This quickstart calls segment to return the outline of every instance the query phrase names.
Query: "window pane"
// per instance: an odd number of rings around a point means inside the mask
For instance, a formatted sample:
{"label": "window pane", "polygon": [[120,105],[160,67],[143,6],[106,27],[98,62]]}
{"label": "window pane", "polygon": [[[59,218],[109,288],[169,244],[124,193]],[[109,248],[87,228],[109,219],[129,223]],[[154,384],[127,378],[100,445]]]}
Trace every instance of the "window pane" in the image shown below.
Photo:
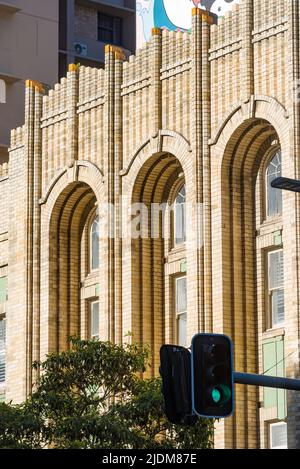
{"label": "window pane", "polygon": [[287,439],[287,426],[286,422],[281,424],[275,424],[270,426],[271,434],[271,449],[287,449],[288,442]]}
{"label": "window pane", "polygon": [[176,326],[177,330],[177,344],[181,346],[186,346],[187,342],[187,281],[186,276],[182,278],[176,279],[175,286],[176,284],[176,317],[177,322]]}
{"label": "window pane", "polygon": [[182,279],[177,279],[176,284],[177,285],[176,292],[176,313],[180,313],[188,311],[187,310],[187,287],[186,278],[180,278]]}
{"label": "window pane", "polygon": [[282,288],[284,283],[283,260],[283,250],[279,250],[281,251],[277,251],[269,253],[269,289]]}
{"label": "window pane", "polygon": [[271,182],[275,179],[281,176],[281,153],[279,150],[269,164],[267,171],[267,212],[267,216],[274,216],[282,213],[282,191],[271,187]]}
{"label": "window pane", "polygon": [[183,244],[186,240],[186,208],[185,204],[186,200],[186,191],[184,185],[179,192],[176,199],[175,204],[175,244]]}
{"label": "window pane", "polygon": [[91,266],[92,270],[98,269],[99,267],[99,222],[98,218],[96,218],[92,225],[91,230]]}
{"label": "window pane", "polygon": [[94,338],[98,338],[99,336],[99,302],[93,302],[91,305],[91,337]]}
{"label": "window pane", "polygon": [[6,362],[5,358],[6,348],[6,322],[3,318],[1,321],[0,319],[0,383],[4,383],[5,381]]}
{"label": "window pane", "polygon": [[102,13],[99,13],[98,18],[98,39],[101,41],[120,45],[121,43],[122,19],[120,18],[107,15],[103,15]]}
{"label": "window pane", "polygon": [[282,290],[276,290],[272,292],[272,307],[273,325],[277,325],[284,322],[285,318],[284,303],[284,291]]}
{"label": "window pane", "polygon": [[113,17],[108,16],[106,15],[102,15],[100,12],[98,18],[99,24],[99,28],[113,29]]}
{"label": "window pane", "polygon": [[269,286],[268,284],[270,299],[271,299],[270,304],[271,310],[270,314],[272,321],[272,326],[274,326],[283,323],[285,319],[284,302],[284,269],[283,250],[280,250],[269,253],[268,258],[268,264],[269,262],[268,271],[269,273],[268,278]]}
{"label": "window pane", "polygon": [[106,43],[113,43],[113,31],[108,30],[104,29],[100,29],[99,32],[99,41]]}
{"label": "window pane", "polygon": [[178,345],[183,347],[187,346],[187,314],[185,313],[178,315],[177,320],[177,333],[178,337],[177,339]]}

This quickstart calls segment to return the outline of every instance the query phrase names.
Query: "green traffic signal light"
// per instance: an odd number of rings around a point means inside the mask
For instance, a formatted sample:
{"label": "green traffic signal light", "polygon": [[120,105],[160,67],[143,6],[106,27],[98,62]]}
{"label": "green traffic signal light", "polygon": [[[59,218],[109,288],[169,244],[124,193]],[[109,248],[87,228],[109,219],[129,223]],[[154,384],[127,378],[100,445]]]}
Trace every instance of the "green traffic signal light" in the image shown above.
{"label": "green traffic signal light", "polygon": [[218,388],[214,388],[212,391],[212,401],[213,399],[214,403],[219,404],[221,400],[222,396],[220,390]]}
{"label": "green traffic signal light", "polygon": [[192,344],[192,393],[193,409],[196,415],[204,417],[219,418],[229,417],[232,414],[234,405],[233,370],[232,351],[232,341],[226,336],[218,334],[200,334],[193,337]]}
{"label": "green traffic signal light", "polygon": [[231,392],[229,387],[225,385],[219,385],[215,387],[214,387],[211,392],[211,396],[214,403],[219,405],[221,406],[225,404],[230,401],[231,397]]}

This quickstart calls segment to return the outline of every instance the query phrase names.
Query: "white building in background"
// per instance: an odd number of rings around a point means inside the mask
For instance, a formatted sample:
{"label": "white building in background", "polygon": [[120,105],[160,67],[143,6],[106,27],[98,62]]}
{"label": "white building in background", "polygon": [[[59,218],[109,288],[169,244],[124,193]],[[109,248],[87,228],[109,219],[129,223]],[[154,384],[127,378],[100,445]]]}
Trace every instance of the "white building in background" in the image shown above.
{"label": "white building in background", "polygon": [[137,47],[139,47],[151,37],[151,28],[155,26],[160,28],[164,27],[173,30],[180,29],[189,30],[191,27],[191,9],[196,6],[211,11],[219,16],[223,16],[225,12],[229,10],[234,4],[239,3],[240,0],[137,0],[136,6],[137,18]]}

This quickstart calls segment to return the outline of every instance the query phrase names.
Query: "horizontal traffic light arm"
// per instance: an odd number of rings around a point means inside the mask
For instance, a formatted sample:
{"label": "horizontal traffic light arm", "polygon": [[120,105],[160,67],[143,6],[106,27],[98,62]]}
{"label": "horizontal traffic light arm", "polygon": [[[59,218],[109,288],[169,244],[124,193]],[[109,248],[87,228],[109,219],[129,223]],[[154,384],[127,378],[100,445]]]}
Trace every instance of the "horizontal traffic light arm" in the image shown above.
{"label": "horizontal traffic light arm", "polygon": [[291,179],[289,178],[280,177],[275,179],[271,182],[271,187],[275,188],[276,189],[291,191],[293,192],[300,193],[300,180]]}
{"label": "horizontal traffic light arm", "polygon": [[242,373],[234,372],[233,374],[234,382],[237,384],[251,385],[281,389],[300,391],[300,380],[294,379],[276,377],[261,375]]}

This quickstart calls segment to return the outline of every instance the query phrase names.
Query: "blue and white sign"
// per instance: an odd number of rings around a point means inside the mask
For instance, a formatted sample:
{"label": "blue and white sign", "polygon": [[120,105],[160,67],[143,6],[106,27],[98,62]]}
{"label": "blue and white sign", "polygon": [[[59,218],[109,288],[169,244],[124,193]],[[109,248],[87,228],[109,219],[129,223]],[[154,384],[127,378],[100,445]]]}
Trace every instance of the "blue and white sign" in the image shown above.
{"label": "blue and white sign", "polygon": [[137,47],[140,47],[144,42],[149,40],[151,36],[151,30],[154,26],[161,28],[165,27],[170,30],[175,30],[179,29],[188,30],[191,28],[191,11],[193,7],[198,7],[209,11],[221,16],[232,7],[233,4],[237,3],[241,0],[137,0],[136,8],[137,12]]}

